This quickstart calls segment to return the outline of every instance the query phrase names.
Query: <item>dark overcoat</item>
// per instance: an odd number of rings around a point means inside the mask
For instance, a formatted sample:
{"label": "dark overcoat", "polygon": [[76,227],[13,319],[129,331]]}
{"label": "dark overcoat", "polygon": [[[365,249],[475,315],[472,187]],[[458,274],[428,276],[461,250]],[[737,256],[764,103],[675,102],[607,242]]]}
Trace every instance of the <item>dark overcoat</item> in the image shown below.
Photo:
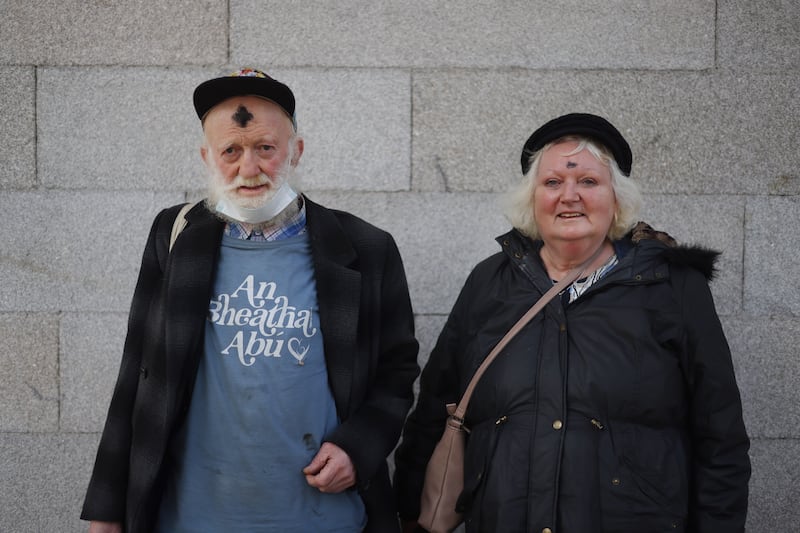
{"label": "dark overcoat", "polygon": [[[470,430],[466,449],[464,490],[459,500],[468,533],[640,533],[645,532],[742,533],[746,519],[750,470],[749,447],[731,355],[708,285],[717,253],[698,248],[670,247],[654,239],[623,239],[614,243],[620,263],[570,304],[556,297],[520,331],[490,366],[475,389],[464,422]],[[468,278],[422,374],[418,405],[410,416],[396,458],[395,488],[401,517],[411,519],[417,517],[426,463],[444,427],[447,403],[457,402],[478,366],[503,335],[553,283],[539,258],[541,244],[513,231],[498,239],[503,251],[480,263]]]}
{"label": "dark overcoat", "polygon": [[[164,210],[155,218],[146,246],[131,308],[121,366],[82,511],[82,519],[123,522],[127,533],[149,532],[158,513],[169,442],[186,415],[203,346],[204,330],[224,225],[200,202],[186,214],[187,223],[170,252],[169,237],[180,205]],[[327,439],[348,453],[357,471],[357,488],[366,505],[369,532],[399,532],[388,474],[386,459],[398,440],[403,421],[413,402],[413,383],[419,372],[413,318],[404,270],[396,244],[389,234],[346,212],[327,209],[305,198],[310,242],[329,383],[341,424]]]}

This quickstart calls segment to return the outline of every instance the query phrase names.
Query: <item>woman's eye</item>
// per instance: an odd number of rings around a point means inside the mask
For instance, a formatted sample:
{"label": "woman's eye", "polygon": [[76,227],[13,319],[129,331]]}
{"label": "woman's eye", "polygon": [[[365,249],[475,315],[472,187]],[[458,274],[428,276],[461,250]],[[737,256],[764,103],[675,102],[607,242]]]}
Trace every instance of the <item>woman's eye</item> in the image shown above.
{"label": "woman's eye", "polygon": [[548,179],[544,181],[544,185],[548,187],[553,187],[558,186],[559,182],[558,180],[554,179]]}
{"label": "woman's eye", "polygon": [[580,182],[583,184],[589,186],[593,186],[597,184],[597,180],[593,178],[585,178]]}

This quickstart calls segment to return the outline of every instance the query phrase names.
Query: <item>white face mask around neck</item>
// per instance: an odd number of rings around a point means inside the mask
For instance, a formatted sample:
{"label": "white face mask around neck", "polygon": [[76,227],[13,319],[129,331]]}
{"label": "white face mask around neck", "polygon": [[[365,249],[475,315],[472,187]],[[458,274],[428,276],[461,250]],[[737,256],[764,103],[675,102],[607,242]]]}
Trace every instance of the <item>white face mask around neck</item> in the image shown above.
{"label": "white face mask around neck", "polygon": [[223,196],[218,202],[215,207],[216,211],[225,216],[244,223],[257,224],[269,221],[280,213],[293,201],[297,198],[297,194],[285,180],[273,197],[262,206],[255,208],[240,207]]}

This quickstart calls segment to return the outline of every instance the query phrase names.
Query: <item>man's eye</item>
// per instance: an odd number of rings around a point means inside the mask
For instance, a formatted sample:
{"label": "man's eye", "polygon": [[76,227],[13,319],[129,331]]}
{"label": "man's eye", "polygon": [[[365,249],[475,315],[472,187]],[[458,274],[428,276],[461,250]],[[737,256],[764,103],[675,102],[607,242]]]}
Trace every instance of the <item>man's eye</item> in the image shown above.
{"label": "man's eye", "polygon": [[228,147],[223,150],[221,154],[221,158],[226,161],[232,161],[236,159],[238,155],[239,151],[236,147]]}

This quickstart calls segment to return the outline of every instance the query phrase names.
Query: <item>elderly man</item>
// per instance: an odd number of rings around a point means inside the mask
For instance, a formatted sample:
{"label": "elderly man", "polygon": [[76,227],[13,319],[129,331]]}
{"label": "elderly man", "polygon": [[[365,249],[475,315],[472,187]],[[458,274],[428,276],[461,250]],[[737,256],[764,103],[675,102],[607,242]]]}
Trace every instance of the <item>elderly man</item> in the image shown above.
{"label": "elderly man", "polygon": [[412,384],[418,373],[412,312],[401,258],[391,235],[350,214],[325,208],[294,192],[290,178],[305,148],[296,131],[294,94],[287,86],[256,70],[246,69],[205,82],[196,88],[193,99],[206,138],[200,153],[210,173],[208,199],[195,205],[165,209],[155,219],[147,243],[132,305],[121,367],[82,512],[90,531],[328,532],[399,531],[390,488],[386,458],[395,445],[413,398]]}

